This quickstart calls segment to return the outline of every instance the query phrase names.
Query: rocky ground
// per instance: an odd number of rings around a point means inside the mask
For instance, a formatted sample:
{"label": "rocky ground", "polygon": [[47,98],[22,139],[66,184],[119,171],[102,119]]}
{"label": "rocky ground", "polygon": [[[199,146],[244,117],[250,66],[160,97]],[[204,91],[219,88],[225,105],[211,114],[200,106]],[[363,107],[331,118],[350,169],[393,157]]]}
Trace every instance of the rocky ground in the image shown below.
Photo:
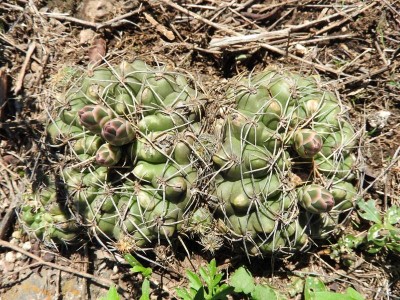
{"label": "rocky ground", "polygon": [[[400,4],[395,0],[343,1],[293,0],[259,1],[173,1],[165,0],[151,1],[53,0],[43,1],[11,0],[0,3],[0,264],[0,299],[94,299],[105,294],[110,284],[117,283],[126,298],[138,296],[141,278],[130,274],[127,267],[94,241],[81,248],[54,249],[46,247],[25,234],[16,221],[15,208],[19,206],[26,186],[46,156],[44,129],[50,108],[59,92],[59,70],[69,65],[85,68],[90,64],[114,63],[139,57],[162,62],[181,69],[190,70],[209,94],[209,98],[219,102],[219,91],[229,78],[246,71],[261,70],[271,64],[280,65],[303,74],[318,74],[327,81],[329,89],[334,89],[349,108],[351,119],[361,136],[359,154],[363,159],[361,193],[365,200],[374,199],[383,212],[393,205],[400,205]],[[269,259],[248,261],[243,257],[232,257],[231,253],[222,251],[216,255],[221,270],[229,270],[246,263],[258,281],[266,282],[280,290],[289,298],[301,299],[301,288],[296,287],[295,280],[309,274],[319,275],[332,291],[340,291],[351,285],[368,299],[400,299],[400,258],[393,253],[384,251],[372,256],[361,250],[355,252],[355,264],[349,268],[329,257],[331,240],[315,247],[305,254],[277,261]],[[187,284],[183,275],[186,269],[196,269],[212,258],[212,253],[198,251],[196,245],[188,245],[192,257],[188,259],[183,248],[174,249],[161,245],[150,259],[162,264],[164,269],[148,262],[154,269],[152,281],[159,298],[173,298],[175,287]],[[352,222],[362,224],[356,231],[361,234],[369,226],[353,211]]]}

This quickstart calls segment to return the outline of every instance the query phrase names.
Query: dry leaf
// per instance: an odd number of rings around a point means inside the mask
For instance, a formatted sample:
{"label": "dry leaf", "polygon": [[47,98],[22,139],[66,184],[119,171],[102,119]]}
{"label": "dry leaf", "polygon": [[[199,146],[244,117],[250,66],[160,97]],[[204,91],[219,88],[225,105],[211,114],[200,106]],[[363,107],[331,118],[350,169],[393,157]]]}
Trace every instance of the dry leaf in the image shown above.
{"label": "dry leaf", "polygon": [[89,66],[93,68],[94,67],[98,66],[101,62],[103,58],[106,54],[106,41],[102,38],[96,38],[93,42],[92,46],[90,47],[88,51],[89,61]]}

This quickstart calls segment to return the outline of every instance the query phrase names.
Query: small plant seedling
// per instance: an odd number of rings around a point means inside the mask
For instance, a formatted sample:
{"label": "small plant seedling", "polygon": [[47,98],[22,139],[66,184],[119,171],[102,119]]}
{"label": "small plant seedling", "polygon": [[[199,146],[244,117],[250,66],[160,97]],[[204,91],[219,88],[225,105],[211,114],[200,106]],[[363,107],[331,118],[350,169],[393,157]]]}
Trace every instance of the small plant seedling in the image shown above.
{"label": "small plant seedling", "polygon": [[325,285],[322,280],[317,277],[310,276],[306,279],[304,289],[304,300],[365,300],[362,295],[352,288],[347,289],[344,294],[334,292],[330,292]]}
{"label": "small plant seedling", "polygon": [[376,207],[375,205],[375,201],[371,199],[367,202],[359,200],[358,205],[361,210],[358,214],[364,219],[374,223],[369,229],[366,236],[366,241],[369,253],[373,254],[379,252],[383,247],[394,252],[400,253],[400,229],[394,225],[400,224],[400,207],[393,205],[382,215]]}
{"label": "small plant seedling", "polygon": [[144,278],[142,285],[142,294],[140,298],[140,300],[150,300],[150,292],[151,292],[150,288],[150,284],[149,277],[150,279],[152,273],[152,269],[148,267],[144,267],[135,257],[130,254],[126,254],[125,253],[124,258],[131,266],[131,271],[134,273],[141,273]]}
{"label": "small plant seedling", "polygon": [[120,300],[120,297],[115,286],[111,286],[109,289],[109,290],[106,296],[100,298],[100,300]]}
{"label": "small plant seedling", "polygon": [[244,267],[240,267],[233,273],[230,279],[230,285],[234,288],[234,292],[239,293],[243,293],[250,297],[250,299],[255,300],[260,300],[264,299],[275,300],[283,299],[281,295],[278,294],[275,290],[268,286],[259,284],[255,284],[254,278],[248,270]]}
{"label": "small plant seedling", "polygon": [[177,294],[181,299],[186,300],[219,300],[226,299],[226,296],[234,289],[226,284],[220,284],[222,278],[222,274],[218,272],[215,259],[214,259],[205,267],[200,267],[199,272],[200,276],[193,272],[188,269],[186,273],[190,283],[189,285],[189,289],[181,288],[177,288]]}
{"label": "small plant seedling", "polygon": [[391,251],[395,253],[400,253],[400,228],[395,225],[400,224],[400,207],[394,205],[387,209],[386,213],[381,213],[377,208],[373,199],[368,201],[360,200],[357,204],[359,208],[358,214],[359,214],[361,218],[372,223],[372,224],[368,230],[356,235],[349,234],[341,237],[337,243],[331,247],[332,251],[330,255],[332,259],[337,259],[342,256],[347,258],[342,258],[344,264],[349,266],[353,263],[351,257],[355,256],[353,250],[361,246],[365,247],[368,253],[373,254],[377,253],[384,249]]}

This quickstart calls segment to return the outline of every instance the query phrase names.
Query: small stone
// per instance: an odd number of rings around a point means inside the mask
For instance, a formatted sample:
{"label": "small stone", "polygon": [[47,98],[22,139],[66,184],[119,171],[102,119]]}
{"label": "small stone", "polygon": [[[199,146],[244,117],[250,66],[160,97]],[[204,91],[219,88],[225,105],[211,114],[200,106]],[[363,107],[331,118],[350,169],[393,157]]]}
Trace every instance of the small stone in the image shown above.
{"label": "small stone", "polygon": [[5,261],[9,263],[14,263],[16,260],[16,256],[15,252],[11,251],[9,252],[7,252],[5,256]]}
{"label": "small stone", "polygon": [[21,239],[22,234],[21,231],[17,230],[18,231],[15,231],[12,233],[12,237],[16,239]]}
{"label": "small stone", "polygon": [[16,254],[16,260],[22,261],[20,260],[25,260],[26,256],[19,252]]}
{"label": "small stone", "polygon": [[31,64],[31,70],[34,72],[38,72],[41,68],[41,66],[37,63],[33,61]]}
{"label": "small stone", "polygon": [[112,274],[117,274],[118,272],[119,271],[117,266],[115,265],[113,268],[112,272],[114,273]]}
{"label": "small stone", "polygon": [[55,255],[53,253],[47,252],[43,255],[42,259],[47,262],[53,262],[55,259]]}
{"label": "small stone", "polygon": [[10,244],[15,245],[19,245],[19,241],[20,243],[19,239],[13,238],[10,240]]}
{"label": "small stone", "polygon": [[296,44],[294,48],[296,54],[300,56],[302,56],[306,55],[308,51],[306,47],[300,44]]}
{"label": "small stone", "polygon": [[94,38],[96,34],[93,30],[89,29],[83,29],[85,30],[81,30],[79,34],[80,40],[80,44],[83,44],[88,43]]}
{"label": "small stone", "polygon": [[22,248],[27,251],[29,251],[32,247],[31,243],[28,241],[26,242],[22,245]]}
{"label": "small stone", "polygon": [[368,123],[372,128],[383,129],[387,124],[388,120],[389,116],[390,118],[391,112],[383,110],[382,110],[370,115],[368,119]]}
{"label": "small stone", "polygon": [[110,277],[111,280],[116,280],[120,278],[120,275],[118,274],[112,274]]}

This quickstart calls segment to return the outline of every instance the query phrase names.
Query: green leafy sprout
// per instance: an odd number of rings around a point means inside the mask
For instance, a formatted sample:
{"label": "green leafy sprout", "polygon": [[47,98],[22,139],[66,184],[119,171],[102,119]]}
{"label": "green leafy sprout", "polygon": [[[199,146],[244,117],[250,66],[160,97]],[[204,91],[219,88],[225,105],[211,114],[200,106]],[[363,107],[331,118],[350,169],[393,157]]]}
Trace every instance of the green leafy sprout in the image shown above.
{"label": "green leafy sprout", "polygon": [[384,213],[380,212],[373,199],[367,201],[361,200],[357,203],[359,209],[358,213],[361,218],[372,223],[372,224],[367,231],[356,235],[350,234],[342,236],[336,244],[332,246],[331,258],[336,259],[346,256],[347,258],[343,259],[344,264],[349,266],[353,263],[351,257],[354,256],[353,250],[359,247],[365,247],[368,253],[373,254],[380,252],[384,249],[396,253],[400,254],[400,207],[393,205]]}

